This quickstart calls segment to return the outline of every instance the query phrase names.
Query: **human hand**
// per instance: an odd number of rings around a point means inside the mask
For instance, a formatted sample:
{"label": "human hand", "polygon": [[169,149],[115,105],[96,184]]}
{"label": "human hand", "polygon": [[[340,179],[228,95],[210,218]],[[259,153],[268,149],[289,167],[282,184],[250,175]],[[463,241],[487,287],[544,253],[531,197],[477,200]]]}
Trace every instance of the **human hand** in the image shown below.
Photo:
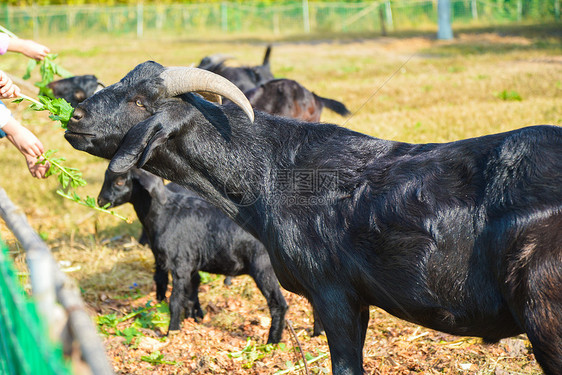
{"label": "human hand", "polygon": [[17,39],[13,38],[15,39],[11,39],[8,49],[15,52],[19,52],[30,58],[40,61],[44,59],[49,52],[50,54],[50,49],[47,47],[32,40],[24,39]]}
{"label": "human hand", "polygon": [[44,151],[43,145],[35,135],[29,130],[14,120],[11,120],[2,128],[7,135],[7,137],[22,154],[31,156],[37,159]]}
{"label": "human hand", "polygon": [[21,92],[20,88],[14,84],[10,77],[5,72],[0,70],[0,99],[5,99],[19,96]]}
{"label": "human hand", "polygon": [[33,177],[44,179],[50,167],[50,163],[47,161],[41,165],[37,163],[44,160],[42,156],[38,158],[27,154],[23,154],[26,160],[27,165],[30,173]]}

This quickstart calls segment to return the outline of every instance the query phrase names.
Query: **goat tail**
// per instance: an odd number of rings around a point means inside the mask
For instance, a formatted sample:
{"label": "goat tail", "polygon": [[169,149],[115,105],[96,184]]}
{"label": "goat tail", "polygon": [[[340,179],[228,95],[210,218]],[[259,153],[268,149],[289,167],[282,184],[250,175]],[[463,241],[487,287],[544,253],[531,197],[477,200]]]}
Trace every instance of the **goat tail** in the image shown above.
{"label": "goat tail", "polygon": [[268,45],[265,53],[262,65],[267,65],[269,64],[269,60],[272,48],[272,46],[270,45]]}
{"label": "goat tail", "polygon": [[338,101],[332,99],[321,97],[313,93],[314,97],[315,97],[316,101],[320,102],[323,106],[333,111],[342,116],[349,116],[351,113],[346,107],[344,104]]}

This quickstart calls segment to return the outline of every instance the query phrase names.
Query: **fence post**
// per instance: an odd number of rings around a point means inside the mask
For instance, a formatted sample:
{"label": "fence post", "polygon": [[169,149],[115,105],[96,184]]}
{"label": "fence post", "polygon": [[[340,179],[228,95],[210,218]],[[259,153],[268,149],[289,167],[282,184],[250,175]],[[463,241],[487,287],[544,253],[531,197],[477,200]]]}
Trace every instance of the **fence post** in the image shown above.
{"label": "fence post", "polygon": [[393,22],[393,18],[391,6],[390,1],[386,1],[385,6],[386,16],[386,20],[389,30],[394,30]]}
{"label": "fence post", "polygon": [[304,30],[306,33],[310,33],[310,29],[309,14],[308,0],[302,0],[303,18],[303,22]]}
{"label": "fence post", "polygon": [[381,34],[382,36],[386,36],[387,34],[385,24],[384,9],[382,9],[386,6],[382,3],[381,3],[378,10],[379,12],[379,19],[381,30]]}
{"label": "fence post", "polygon": [[438,0],[438,27],[437,38],[443,40],[448,40],[453,38],[453,34],[451,26],[451,5],[450,0]]}
{"label": "fence post", "polygon": [[553,0],[554,2],[555,19],[558,20],[560,20],[560,0]]}
{"label": "fence post", "polygon": [[137,37],[141,38],[143,35],[143,18],[144,18],[143,14],[144,14],[143,4],[144,3],[141,2],[137,3],[137,26],[136,24]]}
{"label": "fence post", "polygon": [[471,0],[471,8],[472,18],[476,20],[477,18],[478,20],[477,2],[477,0]]}
{"label": "fence post", "polygon": [[228,12],[227,3],[225,2],[221,2],[221,27],[223,32],[228,32]]}
{"label": "fence post", "polygon": [[32,6],[33,33],[33,37],[34,39],[38,39],[39,37],[38,23],[38,18],[37,14],[38,14],[37,4],[34,2]]}
{"label": "fence post", "polygon": [[281,10],[277,7],[272,7],[273,16],[272,14],[273,20],[273,31],[275,35],[278,35],[280,32],[280,16],[279,14]]}
{"label": "fence post", "polygon": [[522,0],[517,0],[517,21],[521,21],[522,19],[522,10],[523,6],[522,4]]}
{"label": "fence post", "polygon": [[52,336],[59,330],[55,323],[56,314],[54,314],[56,297],[55,290],[55,282],[52,258],[50,251],[38,235],[28,224],[24,214],[9,199],[4,189],[0,189],[0,198],[2,202],[0,206],[0,214],[9,228],[20,242],[26,251],[26,260],[29,270],[32,292],[37,304],[37,308],[42,318],[47,321],[51,336]]}
{"label": "fence post", "polygon": [[10,28],[9,21],[9,8],[7,3],[2,3],[0,6],[2,9],[2,11],[0,12],[3,16],[2,19],[2,24],[4,24],[8,29]]}

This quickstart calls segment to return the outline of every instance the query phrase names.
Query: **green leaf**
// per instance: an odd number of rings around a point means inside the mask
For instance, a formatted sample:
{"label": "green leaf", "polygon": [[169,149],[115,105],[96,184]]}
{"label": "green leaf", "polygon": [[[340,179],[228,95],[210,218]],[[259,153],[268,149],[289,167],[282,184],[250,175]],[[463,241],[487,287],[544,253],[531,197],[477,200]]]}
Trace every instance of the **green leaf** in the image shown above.
{"label": "green leaf", "polygon": [[95,207],[96,205],[96,199],[88,196],[87,197],[85,201],[85,203],[91,207]]}
{"label": "green leaf", "polygon": [[97,317],[97,324],[100,325],[106,325],[111,327],[115,327],[116,326],[118,322],[117,315],[114,313],[111,314],[103,315]]}
{"label": "green leaf", "polygon": [[172,361],[164,360],[164,355],[159,352],[160,351],[156,351],[147,356],[141,356],[141,360],[150,363],[154,365],[161,364],[165,364],[176,365],[177,363],[176,361]]}
{"label": "green leaf", "polygon": [[120,330],[116,332],[118,336],[120,336],[125,337],[126,343],[130,344],[135,337],[143,336],[143,334],[136,328],[132,326],[124,329],[125,330]]}
{"label": "green leaf", "polygon": [[33,70],[37,65],[38,63],[36,60],[32,59],[31,58],[28,62],[28,64],[25,72],[22,78],[25,80],[29,79]]}

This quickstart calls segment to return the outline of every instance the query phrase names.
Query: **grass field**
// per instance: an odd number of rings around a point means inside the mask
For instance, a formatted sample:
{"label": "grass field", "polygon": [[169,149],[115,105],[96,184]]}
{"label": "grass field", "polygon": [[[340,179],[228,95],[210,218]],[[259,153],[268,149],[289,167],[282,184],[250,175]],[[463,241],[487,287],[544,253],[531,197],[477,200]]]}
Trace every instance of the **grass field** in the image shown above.
{"label": "grass field", "polygon": [[[216,37],[204,42],[205,36],[184,35],[162,38],[131,39],[94,36],[82,39],[40,39],[59,55],[58,63],[74,74],[94,74],[105,84],[116,82],[138,63],[152,59],[165,65],[189,65],[212,53],[229,53],[236,57],[232,64],[259,64],[268,42],[274,44],[271,63],[274,76],[295,79],[319,95],[343,101],[354,114],[348,119],[326,111],[321,118],[376,137],[411,142],[444,142],[514,129],[533,124],[562,124],[562,35],[559,25],[458,31],[454,41],[435,41],[432,35],[400,35],[380,39],[364,35],[298,39],[243,38],[235,40]],[[151,251],[134,241],[140,232],[138,221],[131,224],[77,205],[54,194],[59,185],[54,178],[40,181],[30,177],[20,154],[5,140],[0,143],[2,158],[0,169],[1,185],[15,203],[24,210],[33,226],[51,247],[57,259],[67,261],[74,269],[69,275],[77,280],[94,316],[123,315],[153,299],[152,273],[153,261]],[[235,374],[240,373],[267,374],[290,368],[298,359],[290,333],[284,333],[285,348],[263,347],[269,325],[267,306],[250,278],[239,277],[230,288],[222,287],[222,277],[202,286],[201,301],[208,313],[201,324],[186,320],[182,333],[169,338],[163,337],[155,312],[134,328],[140,333],[127,345],[127,335],[115,335],[133,324],[132,320],[102,327],[110,334],[105,338],[110,358],[118,372],[136,374],[205,373]],[[380,309],[371,308],[372,319],[365,349],[365,366],[369,373],[386,374],[431,373],[510,374],[536,374],[540,371],[523,336],[486,346],[471,338],[460,338],[425,329],[393,318]],[[26,104],[9,105],[17,117],[40,137],[46,149],[55,149],[66,158],[66,165],[80,169],[89,185],[77,191],[82,196],[97,196],[107,161],[74,150],[64,140],[63,133],[45,114],[25,110]],[[319,359],[308,367],[320,373],[330,369],[326,337],[310,338],[311,314],[306,300],[286,292],[291,307],[289,314],[305,352]],[[7,55],[0,58],[0,67],[18,77],[23,75],[27,62],[21,55]],[[1,235],[9,244],[19,265],[23,264],[23,255],[2,222]],[[124,216],[135,217],[131,206],[116,209]],[[23,85],[25,94],[34,95],[33,89]]]}

